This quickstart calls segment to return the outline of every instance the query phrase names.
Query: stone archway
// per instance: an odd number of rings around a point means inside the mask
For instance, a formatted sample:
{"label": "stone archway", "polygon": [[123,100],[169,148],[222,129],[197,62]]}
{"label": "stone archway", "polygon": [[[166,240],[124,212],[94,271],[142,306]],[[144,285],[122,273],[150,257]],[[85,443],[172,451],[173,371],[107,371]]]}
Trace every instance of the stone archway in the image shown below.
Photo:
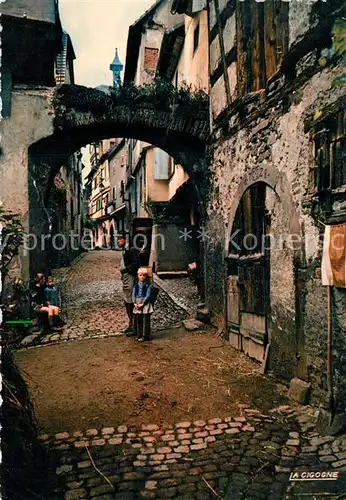
{"label": "stone archway", "polygon": [[[269,306],[266,312],[268,316],[268,339],[270,346],[270,365],[278,373],[286,378],[306,373],[304,330],[303,318],[304,314],[304,282],[301,278],[301,269],[304,265],[304,243],[301,238],[301,231],[299,217],[292,197],[288,189],[289,183],[284,173],[280,172],[271,165],[264,163],[249,173],[243,179],[239,186],[230,211],[225,248],[226,262],[239,204],[245,194],[255,186],[261,185],[266,186],[274,193],[276,199],[271,217],[269,267],[267,267],[269,286],[268,292]],[[226,312],[225,317],[226,331],[229,332],[230,318],[236,314],[230,305],[230,301],[238,297],[238,280],[230,276],[228,264],[226,274]],[[250,286],[245,278],[245,286]],[[289,249],[286,245],[292,245]],[[298,236],[293,238],[289,235]]]}
{"label": "stone archway", "polygon": [[[152,96],[147,95],[146,100],[125,102],[115,99],[101,91],[74,85],[63,85],[54,91],[48,111],[52,124],[46,135],[29,146],[28,153],[29,231],[38,237],[48,234],[51,223],[47,209],[47,202],[52,184],[56,174],[67,159],[78,149],[94,141],[115,137],[137,139],[151,144],[165,151],[179,163],[189,175],[196,194],[201,221],[206,218],[206,205],[209,189],[209,171],[206,161],[206,142],[209,132],[208,102],[184,104],[156,103]],[[45,257],[40,250],[30,252],[30,267],[32,272]]]}

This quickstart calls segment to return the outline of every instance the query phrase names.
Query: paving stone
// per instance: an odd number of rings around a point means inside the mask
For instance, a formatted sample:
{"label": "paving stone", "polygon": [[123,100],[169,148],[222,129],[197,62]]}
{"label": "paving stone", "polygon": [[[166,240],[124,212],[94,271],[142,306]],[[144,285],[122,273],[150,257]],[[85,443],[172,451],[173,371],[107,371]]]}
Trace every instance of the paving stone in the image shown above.
{"label": "paving stone", "polygon": [[118,433],[122,434],[127,433],[128,429],[127,426],[122,425],[120,426],[119,426],[117,430],[118,432]]}
{"label": "paving stone", "polygon": [[245,425],[242,427],[242,431],[246,431],[253,432],[255,431],[255,428],[253,426]]}
{"label": "paving stone", "polygon": [[207,444],[206,443],[203,443],[199,444],[195,444],[190,446],[191,450],[201,450],[207,447]]}
{"label": "paving stone", "polygon": [[180,452],[174,452],[176,453],[167,454],[166,457],[169,461],[171,459],[181,458],[181,456],[182,456]]}
{"label": "paving stone", "polygon": [[109,435],[114,433],[114,428],[112,427],[106,427],[108,428],[103,428],[101,431],[102,434],[105,435]]}
{"label": "paving stone", "polygon": [[146,442],[153,443],[157,441],[155,437],[153,436],[145,436],[144,438],[143,436],[143,441]]}
{"label": "paving stone", "polygon": [[83,483],[83,481],[71,481],[73,482],[68,482],[67,485],[68,489],[72,490],[73,489],[77,489],[81,487]]}
{"label": "paving stone", "polygon": [[[168,444],[170,447],[174,447],[179,446],[180,442],[179,444],[179,441],[169,441]],[[181,444],[185,444],[187,443],[184,443],[182,440]]]}
{"label": "paving stone", "polygon": [[194,421],[193,424],[198,427],[204,427],[206,425],[206,421],[202,420],[196,420],[198,421]]}
{"label": "paving stone", "polygon": [[56,469],[56,473],[57,475],[66,474],[73,470],[73,466],[71,465],[62,465]]}
{"label": "paving stone", "polygon": [[84,489],[76,489],[66,492],[65,496],[65,500],[73,500],[86,499],[87,497],[87,491]]}
{"label": "paving stone", "polygon": [[109,493],[114,491],[114,488],[108,484],[102,484],[104,485],[97,486],[90,489],[90,496],[93,497],[98,497],[103,494]]}
{"label": "paving stone", "polygon": [[331,436],[327,436],[325,437],[313,437],[310,441],[311,445],[320,446],[324,444],[332,442],[335,439]]}
{"label": "paving stone", "polygon": [[292,399],[300,404],[304,405],[307,404],[308,399],[311,388],[311,384],[304,381],[298,378],[295,378],[291,380],[288,394]]}
{"label": "paving stone", "polygon": [[162,436],[161,439],[163,441],[168,441],[172,440],[172,435],[170,434],[166,434]]}
{"label": "paving stone", "polygon": [[206,431],[201,431],[203,432],[196,432],[195,435],[196,438],[206,437],[210,434]]}
{"label": "paving stone", "polygon": [[106,443],[105,439],[95,439],[97,440],[93,440],[91,443],[92,446],[102,446],[106,444]]}
{"label": "paving stone", "polygon": [[190,427],[191,426],[191,422],[181,422],[177,424],[174,426],[178,429],[181,428],[185,429]]}
{"label": "paving stone", "polygon": [[301,449],[302,452],[304,453],[308,453],[317,452],[318,448],[315,444],[314,446],[303,446]]}
{"label": "paving stone", "polygon": [[183,434],[179,434],[179,439],[190,439],[194,436],[193,435],[192,433],[181,433]]}
{"label": "paving stone", "polygon": [[89,429],[86,431],[86,435],[89,436],[96,436],[98,433],[97,429]]}
{"label": "paving stone", "polygon": [[212,435],[219,435],[223,433],[223,430],[221,429],[215,429],[213,430],[212,430],[209,432],[211,436]]}
{"label": "paving stone", "polygon": [[332,465],[334,468],[338,468],[341,467],[346,466],[346,459],[344,460],[339,460],[332,463]]}
{"label": "paving stone", "polygon": [[160,447],[162,448],[158,448],[157,451],[160,454],[164,454],[171,453],[172,451],[172,449],[168,447]]}
{"label": "paving stone", "polygon": [[318,455],[322,456],[333,455],[333,451],[332,451],[331,447],[329,447],[327,448],[318,450]]}
{"label": "paving stone", "polygon": [[241,432],[239,428],[237,427],[238,428],[233,428],[227,429],[226,428],[225,433],[230,434],[236,434]]}
{"label": "paving stone", "polygon": [[109,444],[113,445],[117,445],[122,444],[123,441],[122,438],[113,438],[108,440]]}
{"label": "paving stone", "polygon": [[58,440],[64,440],[69,438],[69,434],[66,432],[62,433],[59,433],[55,435],[55,439]]}
{"label": "paving stone", "polygon": [[334,462],[336,461],[336,457],[334,456],[326,455],[328,456],[320,456],[319,459],[322,463],[323,462],[329,463]]}
{"label": "paving stone", "polygon": [[236,422],[242,423],[246,423],[246,421],[247,421],[245,417],[241,416],[237,417],[236,416],[233,420]]}
{"label": "paving stone", "polygon": [[167,471],[169,470],[167,465],[160,465],[156,467],[154,467],[155,472],[162,472]]}
{"label": "paving stone", "polygon": [[184,320],[183,323],[184,326],[187,331],[197,331],[201,329],[204,325],[201,321],[194,319],[186,319],[188,320]]}
{"label": "paving stone", "polygon": [[157,485],[157,481],[147,481],[145,484],[145,488],[148,490],[152,490],[156,489]]}
{"label": "paving stone", "polygon": [[88,468],[92,466],[91,461],[89,460],[85,461],[83,461],[78,463],[77,466],[80,469]]}
{"label": "paving stone", "polygon": [[289,439],[286,441],[286,445],[289,446],[299,446],[300,444],[300,443],[299,439]]}
{"label": "paving stone", "polygon": [[218,424],[222,423],[222,419],[220,418],[212,418],[214,419],[209,419],[208,422],[208,424]]}
{"label": "paving stone", "polygon": [[216,438],[213,436],[209,436],[205,438],[204,441],[206,443],[211,443],[216,441]]}
{"label": "paving stone", "polygon": [[[190,450],[189,446],[179,446],[176,448],[174,448],[174,452],[177,453],[189,453]],[[168,456],[167,458],[169,458]],[[173,456],[172,458],[174,458]]]}

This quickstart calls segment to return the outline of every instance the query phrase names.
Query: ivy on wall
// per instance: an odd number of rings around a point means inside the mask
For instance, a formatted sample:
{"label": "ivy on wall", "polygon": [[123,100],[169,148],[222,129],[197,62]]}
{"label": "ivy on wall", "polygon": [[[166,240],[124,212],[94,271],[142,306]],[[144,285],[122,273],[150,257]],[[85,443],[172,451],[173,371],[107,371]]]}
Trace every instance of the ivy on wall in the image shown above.
{"label": "ivy on wall", "polygon": [[[53,106],[57,110],[61,104],[63,108],[70,107],[83,111],[89,111],[97,113],[106,113],[114,105],[125,105],[135,107],[140,106],[152,108],[169,110],[171,106],[183,106],[187,112],[194,110],[208,115],[208,103],[209,99],[208,94],[201,90],[194,90],[191,85],[184,84],[178,89],[169,81],[161,78],[157,78],[151,83],[137,86],[132,83],[126,83],[117,88],[109,87],[109,95],[99,90],[76,85],[63,85],[57,88],[53,102]],[[62,112],[66,111],[62,108]]]}

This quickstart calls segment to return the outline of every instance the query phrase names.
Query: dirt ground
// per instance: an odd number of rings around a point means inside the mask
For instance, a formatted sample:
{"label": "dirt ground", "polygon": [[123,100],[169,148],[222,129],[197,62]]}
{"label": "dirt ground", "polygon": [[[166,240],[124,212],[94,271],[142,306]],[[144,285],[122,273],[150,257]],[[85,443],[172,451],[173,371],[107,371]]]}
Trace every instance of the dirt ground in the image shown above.
{"label": "dirt ground", "polygon": [[212,331],[197,333],[187,333],[183,328],[157,333],[153,342],[139,343],[130,338],[120,337],[77,341],[40,348],[18,351],[14,356],[29,385],[33,398],[41,432],[74,431],[96,427],[150,423],[169,424],[184,420],[205,419],[216,417],[235,416],[240,414],[239,404],[248,404],[252,407],[264,410],[287,403],[284,389],[268,376],[259,375],[259,365],[235,350]]}

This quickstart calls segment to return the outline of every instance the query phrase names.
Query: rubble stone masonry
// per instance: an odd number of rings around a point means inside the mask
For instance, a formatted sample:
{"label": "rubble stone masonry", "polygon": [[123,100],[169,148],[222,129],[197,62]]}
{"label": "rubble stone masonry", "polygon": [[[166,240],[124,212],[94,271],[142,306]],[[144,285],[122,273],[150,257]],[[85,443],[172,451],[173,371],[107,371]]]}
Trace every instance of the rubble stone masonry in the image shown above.
{"label": "rubble stone masonry", "polygon": [[[238,97],[231,63],[228,67],[229,82],[233,101],[228,107],[224,72],[211,78],[212,134],[211,146],[212,156],[212,188],[208,208],[207,232],[211,237],[206,244],[205,274],[208,305],[217,313],[222,314],[225,301],[225,284],[226,271],[225,260],[235,212],[242,195],[249,186],[257,182],[264,182],[273,189],[269,207],[271,219],[271,233],[277,241],[286,241],[280,250],[274,246],[270,255],[270,297],[269,330],[271,346],[270,351],[270,366],[280,376],[287,379],[296,376],[312,382],[312,400],[325,402],[326,390],[327,323],[327,290],[322,285],[318,270],[321,264],[321,252],[318,241],[323,228],[312,212],[312,181],[315,164],[312,129],[306,131],[306,122],[328,106],[342,99],[345,89],[332,83],[340,71],[340,60],[323,67],[319,64],[321,47],[316,50],[316,43],[312,43],[310,52],[290,63],[295,69],[295,79],[279,72],[267,88]],[[345,324],[346,294],[341,290],[334,290],[334,342],[333,346],[334,384],[339,407],[343,410],[346,402],[345,365]],[[311,27],[309,23],[313,7],[300,4],[301,16],[297,15],[297,5],[293,1],[289,16],[289,56],[304,39]],[[215,29],[216,17],[213,6],[209,16],[211,38],[210,49],[211,71],[230,62],[221,58],[219,41]],[[288,244],[288,235],[293,233],[301,236],[304,243],[300,250],[292,250]],[[222,34],[235,40],[236,28],[231,16],[225,24]]]}

